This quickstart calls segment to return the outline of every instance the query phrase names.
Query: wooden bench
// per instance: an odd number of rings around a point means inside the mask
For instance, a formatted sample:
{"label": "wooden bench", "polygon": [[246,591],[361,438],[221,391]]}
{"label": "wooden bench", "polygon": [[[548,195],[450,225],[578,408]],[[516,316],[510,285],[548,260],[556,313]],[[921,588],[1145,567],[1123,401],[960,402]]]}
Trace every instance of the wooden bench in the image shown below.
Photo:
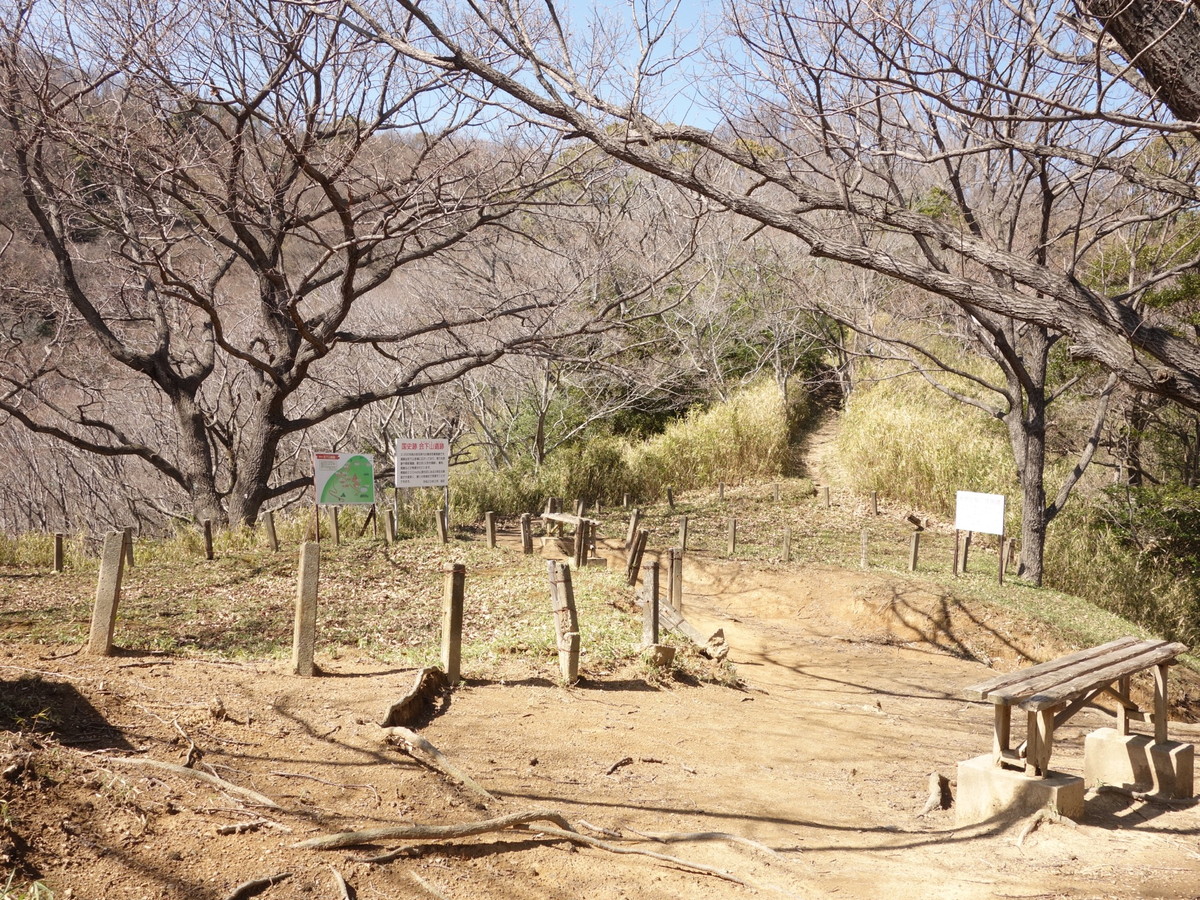
{"label": "wooden bench", "polygon": [[559,535],[563,533],[564,526],[568,526],[577,531],[581,523],[585,523],[594,528],[600,524],[598,520],[563,513],[545,512],[540,516],[548,532],[552,526],[557,526]]}
{"label": "wooden bench", "polygon": [[[1124,637],[1104,645],[1077,652],[1022,670],[998,676],[963,689],[968,700],[991,700],[994,705],[994,730],[993,755],[996,765],[1023,768],[1027,776],[1045,777],[1049,771],[1054,730],[1103,693],[1117,702],[1117,728],[1121,735],[1129,735],[1129,721],[1153,722],[1156,744],[1167,741],[1167,670],[1187,648],[1182,643]],[[1131,676],[1148,669],[1154,672],[1154,714],[1143,712],[1130,697]],[[1010,747],[1011,716],[1014,705],[1027,712],[1027,740],[1015,750]]]}

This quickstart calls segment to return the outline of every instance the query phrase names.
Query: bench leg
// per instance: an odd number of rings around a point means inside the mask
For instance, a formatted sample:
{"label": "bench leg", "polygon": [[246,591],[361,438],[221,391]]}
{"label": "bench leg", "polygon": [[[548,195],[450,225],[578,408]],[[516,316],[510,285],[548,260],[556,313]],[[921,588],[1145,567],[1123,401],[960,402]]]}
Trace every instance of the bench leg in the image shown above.
{"label": "bench leg", "polygon": [[1117,711],[1117,731],[1122,736],[1128,736],[1130,732],[1128,709],[1124,702],[1130,699],[1131,677],[1127,675],[1119,677],[1118,684],[1118,689],[1120,696]]}
{"label": "bench leg", "polygon": [[1028,713],[1027,726],[1026,775],[1032,777],[1044,777],[1049,771],[1049,766],[1053,745],[1053,736],[1055,717],[1055,709],[1047,709]]}
{"label": "bench leg", "polygon": [[995,764],[999,766],[1010,750],[1011,730],[1011,707],[1007,704],[995,704],[994,709],[994,733],[993,756]]}

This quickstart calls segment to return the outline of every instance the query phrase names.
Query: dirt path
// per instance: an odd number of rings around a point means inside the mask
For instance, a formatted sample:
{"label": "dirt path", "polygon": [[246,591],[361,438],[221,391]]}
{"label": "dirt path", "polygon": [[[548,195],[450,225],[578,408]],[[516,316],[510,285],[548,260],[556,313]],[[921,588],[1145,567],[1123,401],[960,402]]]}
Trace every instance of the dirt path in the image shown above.
{"label": "dirt path", "polygon": [[[384,745],[375,720],[413,677],[363,659],[321,659],[330,676],[303,682],[285,675],[283,663],[225,665],[174,659],[40,660],[48,651],[19,646],[1,647],[0,690],[31,670],[58,673],[59,705],[72,704],[78,727],[3,788],[13,826],[0,832],[0,851],[57,887],[59,898],[224,898],[242,881],[282,871],[293,875],[261,896],[269,900],[332,896],[331,863],[356,887],[360,899],[411,897],[636,900],[765,896],[927,898],[1058,897],[1195,897],[1200,894],[1200,808],[1163,808],[1106,795],[1089,796],[1085,818],[1077,827],[1047,823],[1018,845],[1022,825],[1000,822],[956,829],[952,808],[920,817],[931,771],[954,777],[956,763],[989,749],[990,708],[959,700],[958,689],[988,671],[975,657],[999,662],[1039,650],[1014,623],[976,621],[915,582],[880,574],[811,569],[790,577],[756,575],[749,566],[691,560],[687,570],[686,612],[699,626],[724,628],[745,690],[696,683],[654,689],[635,671],[595,672],[570,690],[551,682],[554,661],[515,667],[504,681],[469,681],[422,733],[498,797],[484,809],[467,792]],[[731,872],[753,889],[644,858],[572,849],[517,832],[443,844],[380,866],[358,861],[367,851],[316,852],[288,849],[295,840],[325,832],[398,823],[457,823],[544,806],[612,832],[728,833],[759,844],[717,839],[635,845]],[[178,762],[191,740],[220,775],[276,798],[282,810],[251,810],[203,785],[119,767],[92,753],[106,745]],[[1061,733],[1055,766],[1078,772],[1083,732],[1106,721],[1085,713]],[[269,823],[242,834],[217,836],[215,828],[261,819]],[[1195,741],[1200,729],[1172,724],[1173,737]]]}

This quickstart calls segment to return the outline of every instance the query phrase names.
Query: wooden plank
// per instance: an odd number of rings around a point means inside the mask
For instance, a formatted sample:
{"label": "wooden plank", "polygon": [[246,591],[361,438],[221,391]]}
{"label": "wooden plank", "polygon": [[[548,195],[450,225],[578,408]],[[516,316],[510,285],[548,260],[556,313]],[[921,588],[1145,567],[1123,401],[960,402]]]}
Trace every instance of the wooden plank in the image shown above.
{"label": "wooden plank", "polygon": [[[1165,642],[1136,641],[1113,649],[1109,647],[1095,648],[1090,652],[1074,659],[1065,665],[1057,665],[1038,671],[1039,666],[1024,671],[1026,677],[989,693],[994,702],[1020,703],[1042,691],[1056,691],[1059,685],[1083,677],[1092,672],[1100,672],[1117,665],[1118,671],[1109,680],[1113,680],[1121,674],[1137,671],[1136,662],[1132,662],[1133,668],[1123,668],[1128,661],[1135,661],[1146,651],[1148,644],[1156,646]],[[1069,658],[1051,661],[1057,664]]]}
{"label": "wooden plank", "polygon": [[1027,668],[1004,674],[998,675],[963,689],[966,699],[979,700],[988,699],[992,692],[1035,676],[1062,668],[1078,661],[1089,659],[1096,653],[1137,643],[1137,639],[1130,637],[1124,637],[1101,646],[1077,652]]}
{"label": "wooden plank", "polygon": [[1036,692],[1019,703],[1021,708],[1032,711],[1041,710],[1061,703],[1078,693],[1086,691],[1095,686],[1111,683],[1122,675],[1132,674],[1147,668],[1171,662],[1181,653],[1188,649],[1183,643],[1145,642],[1135,655],[1113,660],[1111,653],[1106,657],[1101,668],[1079,664],[1077,674],[1068,680],[1056,679],[1054,684],[1036,687]]}
{"label": "wooden plank", "polygon": [[1168,728],[1167,679],[1168,665],[1159,663],[1154,669],[1154,726],[1156,743],[1165,743],[1168,739]]}

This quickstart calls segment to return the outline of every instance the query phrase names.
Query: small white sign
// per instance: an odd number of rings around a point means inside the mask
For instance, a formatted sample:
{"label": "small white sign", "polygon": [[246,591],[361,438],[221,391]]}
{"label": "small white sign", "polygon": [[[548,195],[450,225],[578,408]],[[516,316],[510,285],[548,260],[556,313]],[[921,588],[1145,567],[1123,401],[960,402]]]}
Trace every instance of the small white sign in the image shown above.
{"label": "small white sign", "polygon": [[449,471],[450,441],[443,439],[417,438],[401,438],[396,441],[395,450],[395,487],[402,488],[441,487],[448,485]]}
{"label": "small white sign", "polygon": [[1005,513],[1005,496],[965,491],[957,491],[955,528],[960,531],[964,531],[1000,535],[1005,533],[1004,519]]}
{"label": "small white sign", "polygon": [[329,452],[314,452],[314,482],[317,505],[372,505],[375,501],[373,456],[369,454]]}

